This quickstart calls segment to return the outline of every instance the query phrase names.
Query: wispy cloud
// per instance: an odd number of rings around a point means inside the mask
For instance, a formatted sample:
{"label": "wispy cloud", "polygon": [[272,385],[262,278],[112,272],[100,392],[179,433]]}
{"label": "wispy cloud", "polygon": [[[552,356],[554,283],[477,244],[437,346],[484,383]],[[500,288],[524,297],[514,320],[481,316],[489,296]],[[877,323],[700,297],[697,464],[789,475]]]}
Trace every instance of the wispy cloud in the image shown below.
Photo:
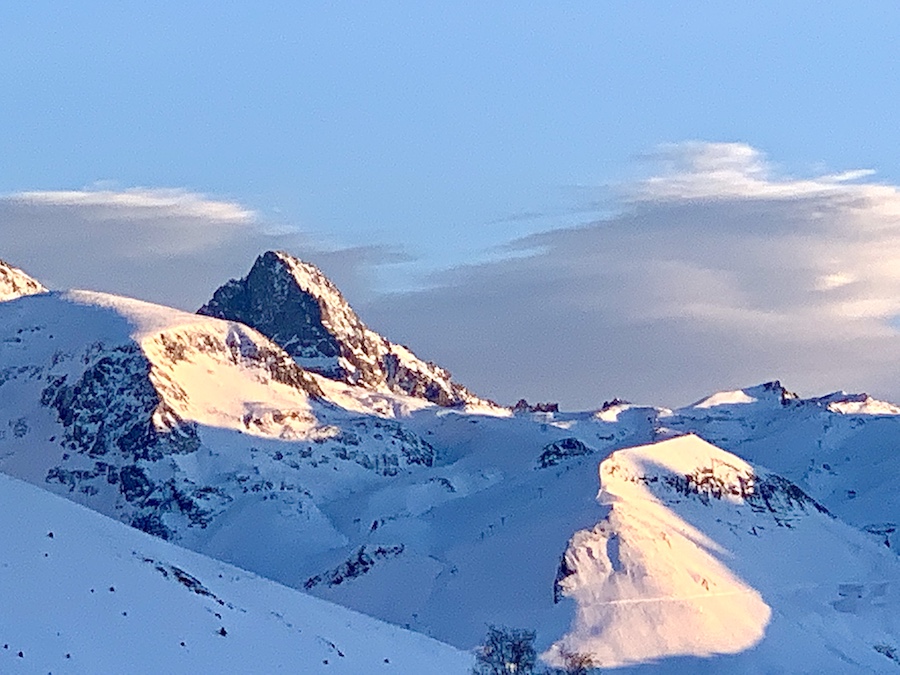
{"label": "wispy cloud", "polygon": [[697,200],[750,199],[851,198],[870,197],[891,202],[897,199],[897,187],[874,183],[854,184],[847,183],[875,175],[873,169],[858,169],[803,179],[779,176],[761,151],[742,143],[716,143],[688,142],[662,146],[657,152],[646,156],[659,162],[663,169],[661,173],[632,187],[631,192],[635,203],[647,202]]}
{"label": "wispy cloud", "polygon": [[53,288],[81,287],[127,295],[189,309],[199,307],[223,281],[244,274],[258,253],[269,248],[284,248],[318,261],[334,278],[363,295],[368,268],[396,260],[398,253],[377,246],[349,249],[324,245],[320,240],[293,227],[267,221],[255,211],[237,202],[179,189],[137,188],[20,192],[0,197],[0,257],[14,262]]}
{"label": "wispy cloud", "polygon": [[[518,240],[514,245],[532,255],[449,271],[438,279],[434,288],[371,307],[374,322],[425,351],[427,356],[457,364],[462,379],[501,398],[556,396],[570,405],[586,406],[616,394],[657,402],[685,402],[710,390],[779,376],[795,387],[817,393],[830,388],[868,388],[900,398],[900,338],[891,323],[900,310],[900,189],[873,181],[869,170],[799,178],[781,175],[756,148],[743,144],[697,142],[665,146],[651,156],[658,168],[652,177],[625,187],[619,215],[583,226],[546,232]],[[462,348],[445,336],[454,333],[464,335]]]}
{"label": "wispy cloud", "polygon": [[257,252],[282,247],[323,266],[375,328],[449,368],[476,391],[509,402],[521,396],[558,399],[569,407],[589,407],[615,395],[656,403],[685,403],[710,391],[779,377],[801,392],[822,393],[833,388],[865,389],[900,400],[900,232],[900,187],[877,181],[870,170],[836,171],[801,177],[785,175],[758,150],[745,144],[693,142],[666,146],[649,156],[655,169],[649,178],[624,185],[616,214],[581,226],[549,230],[510,242],[501,258],[447,270],[433,277],[430,287],[417,292],[372,297],[372,269],[406,260],[402,253],[376,245],[348,250],[325,246],[318,237],[268,222],[243,204],[182,190],[132,189],[21,193],[0,198],[0,254],[54,288],[81,285],[194,309],[224,280],[244,274]]}
{"label": "wispy cloud", "polygon": [[0,198],[0,232],[9,235],[3,239],[27,246],[33,244],[55,246],[72,244],[90,258],[95,250],[103,253],[106,260],[116,257],[139,259],[192,255],[256,231],[260,222],[255,212],[233,201],[213,198],[181,189],[159,189],[133,188],[122,190],[34,191],[16,193]]}
{"label": "wispy cloud", "polygon": [[157,220],[165,218],[194,219],[211,223],[230,223],[247,224],[257,221],[257,214],[236,202],[214,199],[182,189],[131,188],[119,191],[107,190],[59,191],[30,191],[15,193],[5,197],[8,201],[36,205],[79,208],[86,209],[89,217],[101,219],[118,219],[127,218],[145,220]]}

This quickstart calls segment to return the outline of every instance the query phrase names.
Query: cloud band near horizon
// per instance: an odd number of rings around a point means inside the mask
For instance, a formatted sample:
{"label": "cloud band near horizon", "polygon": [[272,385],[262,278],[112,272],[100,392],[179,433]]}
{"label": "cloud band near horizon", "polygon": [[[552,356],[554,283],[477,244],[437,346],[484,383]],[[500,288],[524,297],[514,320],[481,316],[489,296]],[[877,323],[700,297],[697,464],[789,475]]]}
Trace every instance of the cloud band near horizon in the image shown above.
{"label": "cloud band near horizon", "polygon": [[237,203],[179,190],[120,190],[29,192],[0,197],[0,255],[51,285],[95,288],[188,308],[200,305],[217,285],[248,270],[258,252],[281,247],[323,266],[374,328],[447,367],[476,392],[510,403],[519,397],[559,400],[567,408],[591,408],[614,395],[664,405],[684,404],[709,392],[780,377],[788,386],[812,394],[840,388],[863,389],[900,400],[900,338],[894,320],[900,313],[900,188],[875,181],[868,169],[801,178],[780,175],[760,152],[747,144],[694,142],[664,146],[648,157],[659,168],[648,178],[621,187],[618,214],[577,227],[551,230],[509,243],[507,257],[480,264],[464,264],[429,277],[421,291],[376,295],[365,284],[370,270],[399,258],[379,248],[326,250],[311,233],[271,231],[256,212]]}

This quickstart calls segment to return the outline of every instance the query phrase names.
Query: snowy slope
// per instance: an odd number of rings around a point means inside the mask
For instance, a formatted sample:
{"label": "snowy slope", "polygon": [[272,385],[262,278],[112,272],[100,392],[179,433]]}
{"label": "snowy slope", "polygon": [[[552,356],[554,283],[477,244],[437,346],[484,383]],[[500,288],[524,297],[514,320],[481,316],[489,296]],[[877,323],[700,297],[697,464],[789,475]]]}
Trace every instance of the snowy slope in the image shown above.
{"label": "snowy slope", "polygon": [[46,292],[47,288],[21,270],[0,260],[0,302],[14,299],[22,296]]}
{"label": "snowy slope", "polygon": [[[834,412],[838,397],[808,402],[785,396],[778,385],[766,385],[677,412],[616,402],[595,413],[535,413],[504,417],[469,414],[305,373],[283,350],[247,326],[100,294],[74,292],[21,298],[0,307],[0,468],[138,527],[310,593],[465,648],[478,644],[487,623],[537,628],[542,649],[560,639],[572,622],[572,605],[560,599],[555,577],[570,538],[602,521],[605,511],[596,501],[596,467],[612,450],[657,441],[693,425],[706,433],[743,439],[762,449],[773,432],[804,420],[858,420],[850,431],[860,432],[859,416]],[[865,419],[895,424],[899,417],[869,416]],[[778,557],[781,541],[764,554]],[[385,405],[377,416],[373,397]],[[870,501],[881,494],[873,483]]]}
{"label": "snowy slope", "polygon": [[407,348],[393,343],[367,328],[331,281],[316,267],[284,252],[269,251],[259,256],[245,278],[230,281],[216,291],[213,298],[198,311],[202,314],[242,322],[257,329],[285,349],[305,368],[331,378],[377,391],[398,393],[420,398],[442,406],[472,406],[499,408],[479,398],[451,379],[450,373],[435,364],[420,360]]}
{"label": "snowy slope", "polygon": [[[829,616],[834,585],[863,583],[865,564],[874,565],[870,581],[891,581],[900,511],[900,408],[862,395],[839,393],[803,400],[776,382],[714,394],[677,411],[613,400],[596,411],[564,414],[549,408],[521,408],[517,414],[468,398],[438,371],[416,371],[448,396],[463,396],[451,407],[435,404],[424,391],[392,380],[384,354],[411,359],[362,325],[327,279],[284,254],[266,254],[246,279],[225,286],[228,305],[259,275],[263,295],[306,304],[306,314],[283,314],[284,305],[250,302],[254,315],[269,307],[268,337],[243,323],[187,313],[114,296],[80,291],[35,295],[0,304],[0,469],[148,532],[309,593],[467,649],[478,643],[489,623],[536,629],[541,650],[561,645],[589,649],[610,664],[661,658],[664,665],[778,669],[787,634],[809,647],[802,658],[832,667],[822,650],[866,667],[898,667],[885,653],[895,653],[894,627],[877,608],[870,621]],[[702,451],[746,473],[764,465],[832,512],[779,515],[796,527],[778,528],[748,505],[708,518],[719,506],[670,503],[669,496],[657,494],[658,510],[609,488],[630,505],[618,514],[597,501],[597,467],[615,451],[670,439],[692,432],[723,449]],[[645,652],[626,653],[632,642],[602,625],[639,626],[634,615],[591,606],[616,591],[629,601],[701,584],[695,576],[732,593],[708,602],[715,625],[694,610],[653,618],[681,629],[682,635],[646,638]],[[608,533],[618,526],[630,537],[640,578],[612,577],[582,561],[602,558]],[[851,560],[848,551],[866,551],[843,575],[818,574],[818,590],[809,594],[774,583],[803,575],[814,557]],[[690,473],[704,462],[695,449],[675,451],[667,474]],[[679,557],[643,556],[666,541],[679,543]],[[305,334],[290,322],[320,312]],[[564,553],[578,572],[557,578]],[[722,544],[734,558],[695,544],[704,541]],[[731,540],[733,528],[768,533]],[[688,538],[675,525],[683,520],[694,530]],[[883,590],[865,586],[864,598]],[[810,628],[817,621],[836,630]],[[585,633],[605,635],[599,644]],[[715,628],[727,619],[731,630]]]}
{"label": "snowy slope", "polygon": [[0,475],[0,645],[0,672],[7,673],[336,673],[367,675],[374,673],[422,674],[467,673],[471,656],[425,637],[365,617],[164,542],[13,479]]}
{"label": "snowy slope", "polygon": [[243,325],[104,294],[77,291],[25,297],[0,305],[0,469],[65,495],[126,523],[269,574],[284,562],[344,543],[345,539],[320,513],[317,503],[369,484],[377,486],[435,463],[434,447],[393,420],[343,409],[326,400],[316,381],[275,344]]}
{"label": "snowy slope", "polygon": [[[101,294],[71,291],[24,298],[0,305],[0,470],[31,481],[124,522],[279,581],[471,648],[482,637],[487,622],[535,621],[548,636],[566,626],[569,617],[553,603],[553,574],[571,533],[595,522],[595,440],[581,445],[566,442],[570,432],[537,416],[498,417],[442,408],[405,397],[309,376],[273,343],[244,325]],[[379,416],[372,414],[372,396],[389,403]],[[545,505],[541,518],[533,518],[533,500]],[[623,442],[635,435],[629,428],[616,438]]]}
{"label": "snowy slope", "polygon": [[692,432],[749,461],[762,464],[791,480],[845,521],[876,534],[896,549],[900,543],[894,536],[900,516],[900,417],[896,406],[861,394],[836,393],[805,400],[789,393],[776,381],[743,390],[751,402],[723,404],[707,408],[690,407],[679,410],[662,421],[665,427],[681,432]]}
{"label": "snowy slope", "polygon": [[709,657],[719,654],[741,654],[722,662],[697,660],[689,670],[768,672],[786,667],[792,672],[892,672],[899,664],[883,652],[896,650],[900,636],[900,561],[883,546],[836,519],[793,485],[691,435],[614,453],[600,465],[600,501],[608,506],[608,515],[593,528],[575,534],[562,564],[558,583],[562,594],[575,600],[578,610],[570,633],[552,649],[588,654],[603,668],[658,661],[652,670],[675,671],[687,667],[683,658],[666,663],[666,657]]}

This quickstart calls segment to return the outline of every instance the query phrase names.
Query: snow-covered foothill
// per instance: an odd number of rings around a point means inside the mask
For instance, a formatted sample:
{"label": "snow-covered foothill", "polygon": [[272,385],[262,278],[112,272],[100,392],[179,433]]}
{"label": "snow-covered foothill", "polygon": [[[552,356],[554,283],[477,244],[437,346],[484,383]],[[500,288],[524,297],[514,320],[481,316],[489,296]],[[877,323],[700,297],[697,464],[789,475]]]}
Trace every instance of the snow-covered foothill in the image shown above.
{"label": "snow-covered foothill", "polygon": [[[598,667],[607,668],[644,664],[640,672],[782,672],[890,672],[899,665],[883,652],[896,649],[900,636],[900,562],[892,552],[857,530],[837,521],[820,505],[787,480],[750,464],[692,435],[614,452],[600,465],[600,500],[609,511],[597,525],[574,535],[557,576],[560,593],[576,602],[576,616],[569,633],[548,652],[547,659],[559,662],[559,653],[587,653]],[[720,662],[715,655],[731,655]]]}
{"label": "snow-covered foothill", "polygon": [[417,634],[372,619],[162,541],[22,482],[0,475],[0,672],[7,673],[167,673],[288,673],[370,675],[374,673],[461,675],[470,671],[471,655]]}
{"label": "snow-covered foothill", "polygon": [[[877,670],[900,665],[897,632],[880,605],[891,608],[900,515],[899,408],[859,393],[800,399],[776,382],[714,394],[680,410],[611,400],[595,412],[560,412],[555,404],[517,405],[514,412],[470,396],[437,370],[368,330],[323,275],[284,254],[265,254],[247,279],[231,283],[230,307],[254,274],[260,274],[262,295],[248,306],[254,322],[268,310],[273,323],[262,333],[240,321],[190,314],[125,298],[82,291],[35,294],[0,304],[0,470],[163,538],[320,597],[468,650],[481,641],[487,624],[537,630],[539,648],[553,660],[560,648],[589,650],[606,664],[627,669],[764,672],[798,662],[785,644],[802,644],[797,654],[815,667],[835,670],[828,654],[842,654],[852,666]],[[751,480],[794,506],[774,511],[738,485]],[[603,504],[597,501],[597,466],[620,468],[604,477]],[[811,566],[817,558],[839,561],[831,576]],[[653,598],[678,596],[677,608],[651,607]],[[819,584],[811,591],[787,583],[806,575]],[[292,301],[303,305],[305,313],[281,313]],[[642,635],[647,621],[665,630]],[[689,602],[677,594],[699,585]],[[725,593],[709,596],[703,582]],[[713,485],[725,499],[711,498]]]}

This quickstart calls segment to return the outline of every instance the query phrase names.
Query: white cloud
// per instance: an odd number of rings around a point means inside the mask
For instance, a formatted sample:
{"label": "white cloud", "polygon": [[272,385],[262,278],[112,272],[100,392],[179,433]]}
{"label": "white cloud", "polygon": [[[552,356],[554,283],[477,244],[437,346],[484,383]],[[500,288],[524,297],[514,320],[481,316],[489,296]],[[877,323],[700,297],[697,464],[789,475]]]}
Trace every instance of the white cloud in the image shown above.
{"label": "white cloud", "polygon": [[[869,170],[837,172],[801,178],[780,174],[761,152],[748,145],[692,143],[666,146],[651,157],[661,166],[651,178],[626,186],[618,214],[580,227],[552,230],[510,243],[511,257],[452,269],[434,277],[430,289],[375,298],[362,307],[363,317],[388,335],[447,367],[476,391],[506,401],[554,398],[568,407],[589,407],[615,395],[653,403],[682,404],[718,389],[730,389],[776,377],[809,394],[840,388],[857,389],[900,400],[900,187],[876,181]],[[92,191],[25,193],[0,198],[0,255],[54,288],[78,286],[124,294],[192,309],[202,304],[223,280],[244,274],[259,251],[282,247],[322,265],[357,306],[365,297],[373,266],[398,260],[396,252],[376,247],[336,251],[305,234],[275,227],[243,205],[181,190],[99,189]]]}
{"label": "white cloud", "polygon": [[739,199],[787,199],[832,197],[836,199],[870,197],[885,204],[894,215],[900,215],[900,198],[896,187],[871,183],[853,185],[848,182],[875,175],[872,169],[858,169],[806,179],[779,177],[761,152],[751,146],[741,143],[717,143],[690,142],[678,144],[668,144],[649,156],[663,164],[663,173],[639,183],[633,188],[634,200],[638,202]]}
{"label": "white cloud", "polygon": [[821,276],[817,279],[815,289],[825,292],[833,290],[852,284],[856,280],[856,276],[850,273],[842,272],[834,272],[836,273],[826,274]]}
{"label": "white cloud", "polygon": [[[650,157],[662,165],[653,177],[626,187],[620,215],[581,227],[547,232],[520,240],[515,246],[531,256],[454,270],[435,280],[435,288],[370,308],[375,322],[408,342],[421,345],[426,357],[447,361],[473,388],[504,399],[556,397],[571,406],[589,406],[617,394],[658,403],[683,403],[714,390],[780,377],[790,386],[816,394],[835,388],[870,389],[900,399],[900,337],[892,324],[900,311],[900,188],[872,181],[869,170],[800,178],[780,175],[761,152],[745,144],[697,142],[666,146]],[[465,335],[466,349],[449,344],[452,333]],[[493,309],[480,311],[481,302]]]}
{"label": "white cloud", "polygon": [[193,255],[258,230],[258,219],[254,212],[232,201],[221,200],[180,189],[157,189],[133,188],[124,190],[36,191],[15,193],[0,198],[0,234],[5,234],[4,240],[18,243],[55,246],[70,245],[90,257],[93,251],[103,252],[105,260],[118,257],[134,260],[153,258]]}
{"label": "white cloud", "polygon": [[181,189],[170,189],[133,188],[119,191],[107,190],[73,191],[29,191],[11,194],[6,199],[12,202],[22,202],[26,204],[86,208],[90,217],[101,219],[118,219],[127,218],[145,220],[158,220],[164,218],[194,219],[211,223],[230,223],[247,224],[257,221],[256,213],[235,202],[211,199],[206,196]]}
{"label": "white cloud", "polygon": [[[850,183],[873,174],[866,170],[802,179],[776,176],[759,152],[744,144],[689,144],[680,148],[679,160],[668,171],[636,186],[632,203],[638,210],[664,217],[666,205],[691,213],[697,222],[685,232],[676,255],[706,269],[716,270],[719,281],[732,280],[740,293],[718,299],[717,306],[738,312],[762,309],[787,317],[805,317],[811,320],[844,319],[885,321],[900,312],[900,191],[896,186],[874,183]],[[779,290],[766,281],[774,274],[782,284]],[[859,326],[862,332],[874,330],[874,326]],[[678,147],[668,148],[668,152],[677,155]],[[691,300],[683,294],[681,305]]]}
{"label": "white cloud", "polygon": [[117,190],[105,188],[75,191],[32,191],[0,196],[0,257],[15,263],[52,288],[85,288],[110,292],[195,310],[227,279],[245,274],[257,254],[267,249],[284,248],[320,261],[336,279],[358,290],[362,288],[367,268],[395,254],[376,247],[343,250],[328,246],[295,229],[264,220],[256,212],[232,200],[220,199],[182,189],[133,188]]}

